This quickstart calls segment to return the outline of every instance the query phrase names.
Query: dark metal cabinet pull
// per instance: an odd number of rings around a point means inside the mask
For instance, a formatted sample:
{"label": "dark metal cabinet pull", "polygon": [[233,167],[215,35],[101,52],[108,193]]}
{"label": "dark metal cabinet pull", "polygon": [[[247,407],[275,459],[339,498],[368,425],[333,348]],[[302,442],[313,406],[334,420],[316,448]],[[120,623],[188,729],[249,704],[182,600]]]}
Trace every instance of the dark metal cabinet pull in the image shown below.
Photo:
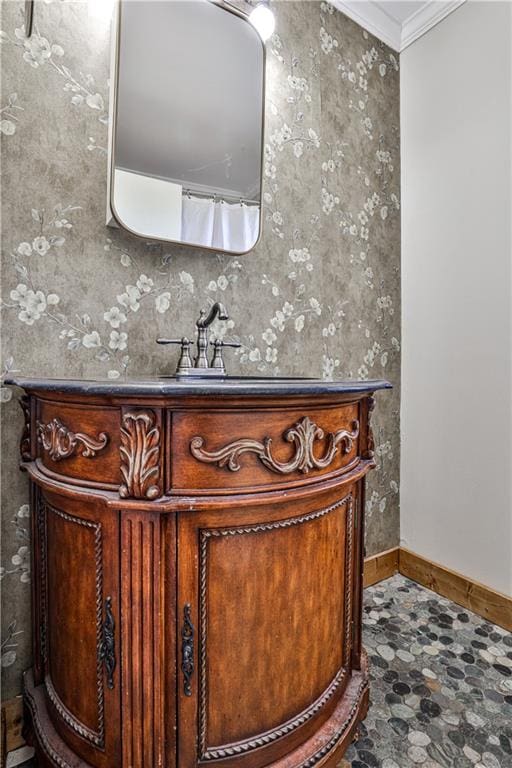
{"label": "dark metal cabinet pull", "polygon": [[114,681],[113,676],[116,665],[115,648],[115,622],[112,610],[112,598],[108,596],[105,602],[105,616],[102,629],[102,637],[100,658],[104,665],[107,679],[107,685],[109,689],[114,689]]}
{"label": "dark metal cabinet pull", "polygon": [[184,605],[184,620],[181,632],[182,642],[182,657],[183,687],[185,696],[192,696],[191,681],[194,670],[194,626],[191,620],[191,605],[188,603]]}

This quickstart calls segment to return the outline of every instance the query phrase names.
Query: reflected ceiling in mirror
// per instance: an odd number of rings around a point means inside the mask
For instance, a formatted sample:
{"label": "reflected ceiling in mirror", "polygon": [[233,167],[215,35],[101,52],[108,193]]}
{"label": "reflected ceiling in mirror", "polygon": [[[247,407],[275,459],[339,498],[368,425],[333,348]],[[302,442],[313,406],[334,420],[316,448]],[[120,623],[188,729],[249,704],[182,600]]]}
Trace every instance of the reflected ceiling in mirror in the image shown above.
{"label": "reflected ceiling in mirror", "polygon": [[119,3],[113,127],[110,161],[110,209],[118,225],[143,238],[176,242],[225,252],[244,253],[254,248],[260,234],[264,95],[264,47],[260,37],[245,15],[232,7],[209,0],[123,0]]}

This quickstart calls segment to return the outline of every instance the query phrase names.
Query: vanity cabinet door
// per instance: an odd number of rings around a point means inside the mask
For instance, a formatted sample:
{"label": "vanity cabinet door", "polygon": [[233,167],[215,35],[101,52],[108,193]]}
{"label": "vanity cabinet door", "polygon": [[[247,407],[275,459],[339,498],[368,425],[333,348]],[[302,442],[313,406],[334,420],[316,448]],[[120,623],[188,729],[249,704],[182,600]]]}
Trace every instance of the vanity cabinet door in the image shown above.
{"label": "vanity cabinet door", "polygon": [[348,485],[294,500],[291,493],[285,501],[234,505],[205,512],[189,512],[178,514],[178,668],[179,768],[193,768],[211,763],[216,767],[257,768],[269,765],[305,742],[333,712],[349,680],[352,637],[352,606],[356,488]]}
{"label": "vanity cabinet door", "polygon": [[119,765],[119,712],[120,692],[118,631],[119,625],[118,576],[118,514],[94,501],[80,500],[54,493],[38,492],[37,507],[39,550],[40,651],[44,691],[51,720],[56,731],[76,755],[97,768],[114,768]]}

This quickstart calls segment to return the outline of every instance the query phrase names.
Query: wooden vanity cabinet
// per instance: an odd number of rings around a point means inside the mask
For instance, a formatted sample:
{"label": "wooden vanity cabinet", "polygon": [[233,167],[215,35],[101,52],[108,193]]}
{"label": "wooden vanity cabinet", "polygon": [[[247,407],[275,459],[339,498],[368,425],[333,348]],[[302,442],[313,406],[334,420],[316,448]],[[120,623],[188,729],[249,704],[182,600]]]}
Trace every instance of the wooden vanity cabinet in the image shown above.
{"label": "wooden vanity cabinet", "polygon": [[21,443],[22,465],[31,477],[33,564],[33,668],[25,673],[26,736],[36,748],[39,765],[66,768],[308,768],[337,765],[368,707],[368,678],[361,637],[364,477],[374,465],[370,418],[374,390],[386,387],[385,382],[319,382],[311,395],[303,385],[237,391],[235,384],[213,386],[211,394],[191,385],[125,383],[119,391],[105,383],[16,380],[27,391],[22,401],[26,422]]}

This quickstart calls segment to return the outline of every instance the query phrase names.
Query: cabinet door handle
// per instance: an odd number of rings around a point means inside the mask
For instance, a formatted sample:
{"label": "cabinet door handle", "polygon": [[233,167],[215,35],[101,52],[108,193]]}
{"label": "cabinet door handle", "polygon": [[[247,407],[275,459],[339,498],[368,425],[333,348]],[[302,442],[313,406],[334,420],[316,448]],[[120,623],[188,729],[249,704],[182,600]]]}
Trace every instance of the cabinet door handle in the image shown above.
{"label": "cabinet door handle", "polygon": [[113,676],[116,665],[115,648],[115,622],[112,610],[112,597],[108,596],[105,602],[105,616],[102,628],[102,637],[100,653],[100,659],[103,663],[105,668],[107,680],[107,685],[109,689],[114,689],[114,681]]}
{"label": "cabinet door handle", "polygon": [[183,608],[184,619],[181,631],[182,643],[182,662],[181,667],[183,674],[183,689],[186,696],[192,696],[191,680],[194,670],[194,626],[191,620],[191,606],[188,602]]}

